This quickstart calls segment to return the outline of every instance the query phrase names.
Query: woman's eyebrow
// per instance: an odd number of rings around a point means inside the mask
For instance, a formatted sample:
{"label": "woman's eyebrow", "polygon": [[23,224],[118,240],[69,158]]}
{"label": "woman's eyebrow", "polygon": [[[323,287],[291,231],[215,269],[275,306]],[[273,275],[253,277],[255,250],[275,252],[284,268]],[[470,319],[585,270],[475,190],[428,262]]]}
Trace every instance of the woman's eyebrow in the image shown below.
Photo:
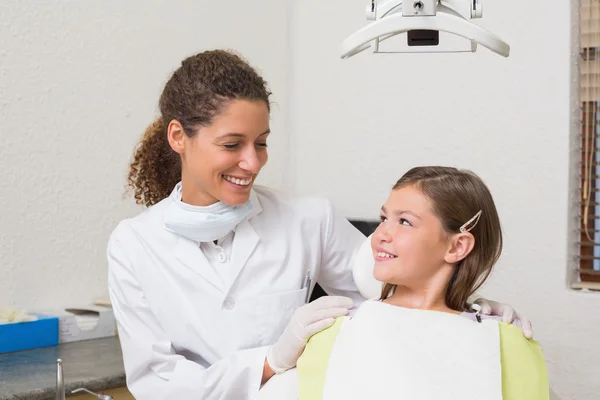
{"label": "woman's eyebrow", "polygon": [[[231,138],[245,138],[246,136],[245,134],[239,133],[235,133],[231,132],[233,133],[229,133],[219,136],[218,139]],[[260,137],[268,134],[271,132],[270,129],[268,129],[260,135],[258,136]]]}

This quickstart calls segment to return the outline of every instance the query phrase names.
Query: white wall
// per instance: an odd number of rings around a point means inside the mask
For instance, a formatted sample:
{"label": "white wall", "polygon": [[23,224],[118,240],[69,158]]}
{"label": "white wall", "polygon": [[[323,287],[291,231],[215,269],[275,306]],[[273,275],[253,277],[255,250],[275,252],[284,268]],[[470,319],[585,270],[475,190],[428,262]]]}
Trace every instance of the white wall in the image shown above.
{"label": "white wall", "polygon": [[285,125],[287,66],[287,24],[286,3],[277,0],[199,1],[67,1],[25,2],[18,0],[4,0],[0,5],[0,170],[0,308],[11,304],[20,308],[58,307],[86,303],[106,293],[106,245],[109,233],[120,219],[141,211],[130,198],[124,198],[127,166],[134,145],[158,113],[158,97],[171,72],[178,67],[182,59],[199,51],[217,47],[232,48],[238,51],[263,73],[274,93],[270,163],[261,176],[261,183],[283,186],[283,168],[287,147]]}
{"label": "white wall", "polygon": [[474,170],[487,182],[493,193],[503,222],[506,242],[504,254],[490,283],[484,290],[485,295],[511,304],[534,321],[536,338],[543,344],[553,388],[563,399],[582,400],[597,399],[600,394],[600,293],[587,294],[570,291],[567,287],[567,262],[570,107],[570,2],[554,2],[551,7],[546,0],[484,1],[484,18],[478,22],[512,44],[511,57],[505,59],[483,48],[476,54],[432,55],[375,55],[364,53],[348,60],[338,59],[338,47],[345,38],[368,21],[363,18],[367,0],[304,0],[295,2],[291,27],[292,65],[290,93],[291,158],[289,163],[296,192],[326,195],[346,216],[375,219],[392,185],[409,167],[426,164],[451,165]]}

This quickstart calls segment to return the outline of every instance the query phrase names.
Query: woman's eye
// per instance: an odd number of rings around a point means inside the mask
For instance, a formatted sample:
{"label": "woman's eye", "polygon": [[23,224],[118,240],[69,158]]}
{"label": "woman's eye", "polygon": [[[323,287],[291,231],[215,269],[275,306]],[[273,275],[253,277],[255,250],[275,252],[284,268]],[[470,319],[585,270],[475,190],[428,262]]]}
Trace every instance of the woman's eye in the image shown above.
{"label": "woman's eye", "polygon": [[380,216],[380,221],[382,222],[384,222],[388,219],[384,216]]}
{"label": "woman's eye", "polygon": [[256,146],[265,148],[268,147],[267,143],[265,142],[261,143],[256,143]]}
{"label": "woman's eye", "polygon": [[410,222],[407,220],[403,218],[401,218],[400,221],[401,225],[412,226]]}
{"label": "woman's eye", "polygon": [[224,144],[223,147],[227,149],[231,149],[229,150],[235,149],[237,148],[239,144],[235,143],[237,144]]}

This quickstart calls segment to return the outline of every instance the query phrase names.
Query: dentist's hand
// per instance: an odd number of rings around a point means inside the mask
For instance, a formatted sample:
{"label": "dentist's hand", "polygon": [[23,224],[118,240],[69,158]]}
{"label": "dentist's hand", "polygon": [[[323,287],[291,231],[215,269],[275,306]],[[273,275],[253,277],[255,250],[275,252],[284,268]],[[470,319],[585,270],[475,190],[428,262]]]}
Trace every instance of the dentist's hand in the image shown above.
{"label": "dentist's hand", "polygon": [[333,324],[335,318],[346,315],[350,309],[355,305],[350,298],[338,296],[323,296],[312,302],[298,308],[293,315],[288,325],[279,339],[269,350],[267,356],[267,361],[272,370],[276,373],[281,373],[296,366],[296,362],[302,353],[307,342],[310,337]]}
{"label": "dentist's hand", "polygon": [[525,337],[529,339],[533,338],[533,330],[531,322],[526,316],[520,315],[511,306],[491,300],[481,298],[473,302],[481,306],[481,313],[489,315],[502,317],[503,322],[518,325],[520,321],[520,325]]}

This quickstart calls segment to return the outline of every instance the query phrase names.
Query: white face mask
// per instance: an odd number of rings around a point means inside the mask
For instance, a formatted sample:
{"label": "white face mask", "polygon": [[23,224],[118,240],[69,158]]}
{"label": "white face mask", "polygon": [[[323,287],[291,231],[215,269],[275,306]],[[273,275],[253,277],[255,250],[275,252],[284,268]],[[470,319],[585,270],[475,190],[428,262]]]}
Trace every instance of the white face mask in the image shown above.
{"label": "white face mask", "polygon": [[169,231],[197,242],[209,242],[222,238],[232,231],[245,218],[254,210],[254,206],[250,200],[243,205],[239,206],[232,206],[220,201],[212,205],[203,207],[190,205],[182,202],[181,182],[179,182],[174,189],[170,196],[170,202],[165,213],[165,228]]}

